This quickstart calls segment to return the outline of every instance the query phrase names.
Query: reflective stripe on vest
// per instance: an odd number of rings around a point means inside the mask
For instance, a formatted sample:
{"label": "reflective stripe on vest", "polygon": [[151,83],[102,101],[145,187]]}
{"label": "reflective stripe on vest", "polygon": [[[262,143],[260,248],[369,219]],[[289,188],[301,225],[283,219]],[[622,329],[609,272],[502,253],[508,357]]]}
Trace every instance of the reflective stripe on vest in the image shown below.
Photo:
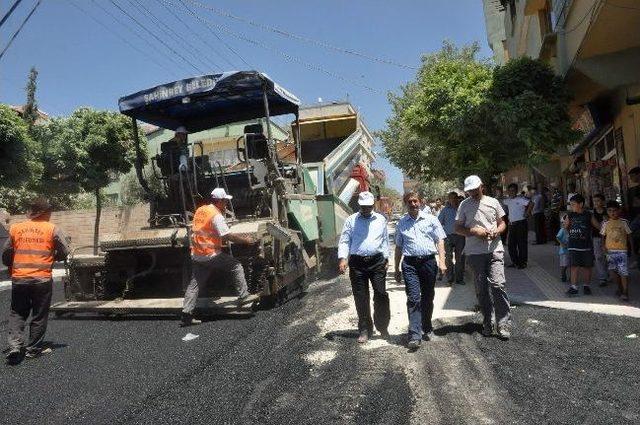
{"label": "reflective stripe on vest", "polygon": [[216,216],[221,214],[219,210],[213,205],[205,205],[198,208],[195,213],[193,219],[191,239],[192,244],[191,249],[191,253],[196,256],[212,256],[217,254],[221,251],[222,243],[221,239],[217,236],[213,224],[213,220]]}
{"label": "reflective stripe on vest", "polygon": [[55,227],[52,223],[45,221],[29,221],[15,224],[11,226],[9,232],[14,253],[11,277],[15,279],[26,278],[41,278],[50,279],[52,275],[51,271],[54,260],[54,231]]}

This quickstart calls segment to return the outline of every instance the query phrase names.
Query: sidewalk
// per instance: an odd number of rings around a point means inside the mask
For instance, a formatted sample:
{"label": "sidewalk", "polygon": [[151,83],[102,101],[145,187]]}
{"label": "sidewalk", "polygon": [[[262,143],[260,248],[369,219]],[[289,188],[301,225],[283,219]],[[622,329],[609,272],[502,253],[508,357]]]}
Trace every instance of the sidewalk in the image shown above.
{"label": "sidewalk", "polygon": [[[612,283],[602,289],[594,279],[591,286],[594,295],[588,296],[581,295],[574,297],[568,297],[565,293],[569,285],[560,281],[560,274],[559,259],[557,253],[558,247],[551,242],[545,245],[529,245],[529,253],[528,268],[521,270],[506,267],[507,291],[513,304],[525,304],[569,310],[586,311],[605,314],[635,317],[640,317],[640,288],[638,284],[640,277],[640,270],[631,268],[629,279],[631,302],[623,302],[615,295],[616,287]],[[507,254],[505,254],[505,264],[511,264]],[[530,243],[535,239],[531,232],[529,238]]]}

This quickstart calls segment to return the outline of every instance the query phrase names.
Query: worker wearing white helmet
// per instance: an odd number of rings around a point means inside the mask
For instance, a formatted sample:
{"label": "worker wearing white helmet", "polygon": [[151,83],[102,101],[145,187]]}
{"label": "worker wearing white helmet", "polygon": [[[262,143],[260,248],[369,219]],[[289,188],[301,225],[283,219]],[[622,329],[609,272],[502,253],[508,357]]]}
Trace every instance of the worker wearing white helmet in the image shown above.
{"label": "worker wearing white helmet", "polygon": [[222,252],[222,245],[229,241],[238,244],[255,244],[256,240],[251,237],[231,233],[224,217],[227,203],[233,197],[226,193],[223,188],[216,188],[211,193],[211,203],[204,203],[198,207],[194,215],[191,236],[192,277],[186,290],[183,305],[181,327],[201,323],[193,318],[193,313],[200,290],[205,287],[213,271],[229,272],[238,295],[237,303],[239,306],[249,304],[259,299],[259,295],[249,294],[243,267],[239,261],[228,254]]}

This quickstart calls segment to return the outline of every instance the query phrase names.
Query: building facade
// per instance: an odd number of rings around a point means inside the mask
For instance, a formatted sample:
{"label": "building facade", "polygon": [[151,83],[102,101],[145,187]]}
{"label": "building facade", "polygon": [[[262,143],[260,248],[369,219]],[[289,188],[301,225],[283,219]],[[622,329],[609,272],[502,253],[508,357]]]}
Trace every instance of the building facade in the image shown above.
{"label": "building facade", "polygon": [[[583,132],[584,138],[565,152],[560,152],[544,170],[531,170],[530,179],[557,182],[565,187],[572,182],[588,198],[598,193],[604,194],[607,199],[615,199],[627,203],[626,192],[630,185],[627,174],[630,168],[640,165],[640,50],[640,3],[636,0],[509,0],[495,1],[484,0],[489,43],[499,64],[518,57],[540,58],[551,65],[557,74],[565,80],[574,96],[569,112],[575,128]],[[499,15],[502,16],[503,39],[498,42],[500,31]]]}

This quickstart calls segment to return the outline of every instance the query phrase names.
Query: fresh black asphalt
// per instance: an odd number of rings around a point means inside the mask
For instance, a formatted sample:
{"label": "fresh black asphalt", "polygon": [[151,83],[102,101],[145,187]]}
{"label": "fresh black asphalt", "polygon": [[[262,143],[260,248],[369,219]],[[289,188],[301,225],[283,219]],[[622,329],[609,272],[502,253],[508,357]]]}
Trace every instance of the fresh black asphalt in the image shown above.
{"label": "fresh black asphalt", "polygon": [[[176,320],[141,318],[114,320],[86,318],[62,319],[51,318],[47,339],[54,348],[53,353],[15,366],[0,366],[0,423],[95,424],[231,423],[290,424],[346,423],[375,424],[429,423],[433,424],[516,423],[538,424],[545,423],[606,424],[640,423],[640,340],[624,338],[631,333],[640,334],[640,319],[635,319],[519,306],[514,310],[515,328],[511,342],[482,337],[473,317],[440,324],[435,342],[425,343],[418,352],[408,353],[397,336],[392,343],[365,350],[355,344],[355,333],[342,329],[327,332],[319,326],[342,298],[349,299],[350,287],[339,281],[313,282],[305,296],[271,310],[257,312],[253,318],[213,320],[188,329],[179,328]],[[0,331],[5,338],[10,290],[0,292]],[[311,364],[307,356],[319,352],[332,353],[325,362]],[[187,343],[180,339],[189,331],[200,337]]]}

